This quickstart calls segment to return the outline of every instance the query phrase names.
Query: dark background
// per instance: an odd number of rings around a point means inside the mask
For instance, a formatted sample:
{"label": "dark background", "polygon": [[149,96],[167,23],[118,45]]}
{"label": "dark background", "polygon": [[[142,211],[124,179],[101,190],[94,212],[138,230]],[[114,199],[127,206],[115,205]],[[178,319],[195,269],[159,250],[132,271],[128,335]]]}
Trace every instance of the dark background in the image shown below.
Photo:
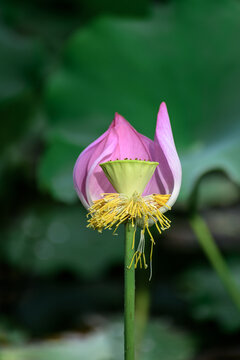
{"label": "dark background", "polygon": [[[169,215],[173,226],[160,237],[156,233],[157,243],[154,252],[152,281],[148,283],[148,272],[137,270],[137,337],[140,359],[157,360],[221,360],[240,359],[240,315],[203,252],[189,223],[189,218],[194,211],[205,219],[240,289],[239,195],[240,173],[240,47],[239,43],[240,23],[240,2],[236,0],[209,0],[123,1],[119,2],[90,0],[2,0],[0,6],[0,196],[1,200],[0,285],[0,358],[4,360],[73,360],[77,359],[104,360],[122,359],[123,269],[123,236],[113,237],[110,231],[100,234],[86,228],[86,213],[75,193],[72,181],[72,170],[78,154],[107,129],[116,111],[125,117],[139,132],[153,138],[158,108],[161,101],[166,101],[170,116],[175,140],[183,168],[183,182],[180,197]],[[145,328],[148,311],[150,320]]]}

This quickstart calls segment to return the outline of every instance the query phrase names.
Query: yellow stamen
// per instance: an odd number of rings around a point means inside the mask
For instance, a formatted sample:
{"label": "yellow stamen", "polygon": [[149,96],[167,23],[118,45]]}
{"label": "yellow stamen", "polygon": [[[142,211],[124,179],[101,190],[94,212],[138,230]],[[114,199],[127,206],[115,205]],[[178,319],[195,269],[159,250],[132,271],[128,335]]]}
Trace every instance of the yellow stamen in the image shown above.
{"label": "yellow stamen", "polygon": [[146,228],[151,240],[150,261],[150,273],[151,270],[153,247],[155,243],[154,239],[149,229],[149,221],[152,221],[160,234],[164,230],[170,227],[170,220],[162,213],[161,208],[166,206],[169,210],[171,208],[166,204],[170,197],[169,193],[165,195],[158,194],[154,194],[146,196],[142,196],[136,192],[130,197],[124,194],[112,193],[104,193],[101,199],[94,201],[94,204],[89,209],[90,218],[88,220],[88,226],[101,232],[104,229],[109,229],[114,228],[114,234],[119,226],[126,221],[130,221],[135,228],[133,238],[132,249],[135,245],[135,237],[137,224],[141,223],[142,227],[140,239],[138,247],[130,263],[129,267],[130,269],[135,259],[135,266],[136,268],[138,263],[146,269],[148,267],[146,261],[144,252],[145,244],[145,230]]}
{"label": "yellow stamen", "polygon": [[[135,239],[136,229],[136,225],[135,227],[133,236],[132,249],[134,249],[135,245]],[[133,217],[132,220],[133,222]]]}

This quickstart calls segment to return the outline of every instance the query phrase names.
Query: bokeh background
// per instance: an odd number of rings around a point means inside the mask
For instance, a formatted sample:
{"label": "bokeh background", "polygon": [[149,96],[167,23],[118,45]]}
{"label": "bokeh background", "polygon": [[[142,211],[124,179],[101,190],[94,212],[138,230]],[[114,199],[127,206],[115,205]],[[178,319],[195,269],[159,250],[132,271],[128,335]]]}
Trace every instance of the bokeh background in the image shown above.
{"label": "bokeh background", "polygon": [[240,359],[240,315],[200,246],[196,235],[190,226],[189,219],[193,212],[203,217],[223,254],[240,291],[240,208],[239,204],[240,164],[240,2],[236,0],[173,0],[158,1],[138,0],[115,2],[108,0],[0,0],[0,149],[1,242],[0,248],[0,359],[5,360],[119,360],[123,358],[123,329],[122,324],[123,302],[123,238],[121,232],[113,238],[110,231],[101,235],[86,228],[86,213],[76,196],[72,182],[72,169],[79,153],[107,129],[116,111],[123,115],[139,132],[153,138],[158,108],[161,101],[167,102],[176,144],[183,167],[183,183],[179,200],[169,215],[173,226],[157,239],[153,262],[153,280],[148,283],[148,273],[137,270],[137,322],[138,352],[141,360],[223,360]]}

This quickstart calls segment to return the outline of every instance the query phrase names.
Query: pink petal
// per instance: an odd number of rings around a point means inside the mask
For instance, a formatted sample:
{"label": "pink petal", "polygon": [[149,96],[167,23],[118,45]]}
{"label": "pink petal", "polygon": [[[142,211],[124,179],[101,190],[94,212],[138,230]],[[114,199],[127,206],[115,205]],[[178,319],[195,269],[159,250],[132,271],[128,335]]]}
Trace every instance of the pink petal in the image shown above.
{"label": "pink petal", "polygon": [[144,195],[155,193],[172,193],[171,197],[168,203],[170,206],[175,202],[180,188],[181,180],[181,167],[175,147],[167,111],[165,103],[162,103],[159,111],[156,132],[154,142],[145,136],[140,134],[120,115],[116,113],[115,117],[108,130],[99,138],[85,149],[80,155],[74,168],[74,184],[81,201],[86,208],[92,205],[93,201],[100,198],[102,193],[115,192],[115,191],[103,172],[99,164],[110,160],[123,159],[138,159],[154,161],[158,161],[159,165],[145,190]]}
{"label": "pink petal", "polygon": [[102,193],[112,192],[116,192],[105,176],[99,164],[106,161],[119,159],[120,160],[127,158],[132,159],[136,158],[150,160],[150,153],[143,135],[141,135],[120,115],[116,113],[113,121],[109,128],[109,132],[104,145],[103,150],[101,150],[101,156],[91,155],[96,160],[92,164],[87,177],[86,184],[88,204],[90,204],[95,200],[100,198]]}
{"label": "pink petal", "polygon": [[73,179],[75,188],[78,195],[81,201],[86,208],[90,207],[88,201],[87,197],[86,184],[86,180],[88,173],[88,169],[91,165],[94,159],[92,159],[92,155],[97,152],[102,148],[109,131],[110,130],[108,130],[86,148],[79,156],[75,164],[73,174]]}
{"label": "pink petal", "polygon": [[132,159],[138,158],[144,160],[150,160],[151,158],[148,142],[153,142],[137,132],[122,116],[116,113],[115,117],[108,130],[98,139],[84,150],[80,155],[76,163],[74,170],[74,184],[80,199],[85,207],[88,208],[93,202],[95,200],[100,198],[102,193],[115,191],[103,172],[99,164],[110,160],[123,159],[127,158]]}
{"label": "pink petal", "polygon": [[150,160],[151,158],[149,147],[145,139],[146,137],[137,132],[130,124],[130,123],[117,113],[116,112],[115,117],[113,124],[116,131],[118,138],[119,153],[113,154],[112,160],[114,160],[118,157],[122,160],[126,158],[133,159],[137,158],[143,160]]}
{"label": "pink petal", "polygon": [[180,161],[176,150],[171,128],[170,122],[165,102],[161,103],[157,119],[157,123],[154,142],[154,146],[151,150],[152,156],[152,160],[160,162],[155,172],[146,189],[144,194],[159,193],[167,193],[172,194],[167,204],[171,206],[174,204],[178,196],[180,190],[182,173]]}
{"label": "pink petal", "polygon": [[99,164],[107,161],[112,160],[112,154],[118,152],[118,148],[117,137],[115,129],[110,127],[108,134],[104,140],[104,144],[103,142],[92,155],[91,160],[92,160],[89,164],[87,176],[86,181],[86,191],[88,204],[91,206],[94,200],[100,199],[103,193],[107,193],[111,192],[112,193],[116,192],[111,184],[106,177],[102,169]]}

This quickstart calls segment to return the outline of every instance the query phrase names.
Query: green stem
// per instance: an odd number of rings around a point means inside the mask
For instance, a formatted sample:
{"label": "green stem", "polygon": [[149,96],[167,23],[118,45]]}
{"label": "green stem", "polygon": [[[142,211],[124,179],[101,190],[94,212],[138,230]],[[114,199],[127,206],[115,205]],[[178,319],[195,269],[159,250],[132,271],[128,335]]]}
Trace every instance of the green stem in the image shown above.
{"label": "green stem", "polygon": [[240,293],[224,259],[223,258],[204,220],[198,215],[194,215],[190,220],[190,223],[204,251],[211,263],[214,268],[218,274],[230,296],[238,309],[240,310]]}
{"label": "green stem", "polygon": [[125,277],[124,300],[125,311],[124,318],[124,360],[134,360],[135,356],[134,341],[135,332],[134,331],[135,305],[135,267],[134,261],[130,269],[128,268],[134,255],[134,249],[132,249],[133,237],[134,232],[134,228],[130,222],[125,225],[125,253],[124,276]]}
{"label": "green stem", "polygon": [[[149,316],[150,302],[150,298],[149,283],[148,279],[145,274],[147,273],[145,271],[139,273],[139,277],[137,280],[136,304],[136,322],[135,320],[136,326],[135,336],[136,346],[136,357],[138,358],[140,357],[142,342],[143,344],[144,335],[148,321]],[[139,286],[138,284],[139,281]]]}

